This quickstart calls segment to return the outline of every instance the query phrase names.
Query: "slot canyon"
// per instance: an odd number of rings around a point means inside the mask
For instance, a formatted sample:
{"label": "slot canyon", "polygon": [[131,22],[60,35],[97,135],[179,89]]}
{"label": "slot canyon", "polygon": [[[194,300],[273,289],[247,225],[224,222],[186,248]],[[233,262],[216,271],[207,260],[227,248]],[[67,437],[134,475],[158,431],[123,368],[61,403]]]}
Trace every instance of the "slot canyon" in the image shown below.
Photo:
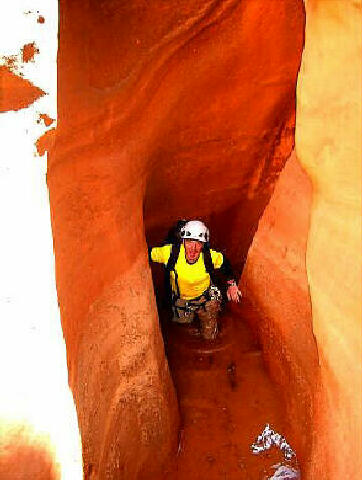
{"label": "slot canyon", "polygon": [[[278,451],[254,456],[249,447],[268,422],[285,437],[295,451],[303,480],[359,479],[361,475],[361,273],[360,2],[352,0],[179,0],[175,1],[59,0],[57,128],[40,140],[39,148],[48,151],[47,177],[54,247],[57,293],[66,348],[69,384],[74,397],[82,443],[84,480],[178,480],[229,479],[262,480],[268,468],[282,459]],[[220,339],[209,345],[191,338],[188,332],[170,325],[163,307],[163,273],[161,267],[148,264],[147,247],[161,244],[170,227],[179,219],[201,218],[210,228],[211,246],[226,253],[235,270],[243,296],[241,304],[227,305],[222,315]],[[24,452],[18,463],[25,480],[28,460]],[[0,478],[11,479],[4,473],[11,458],[0,465]],[[48,465],[42,478],[56,479]],[[4,82],[5,99],[13,90]]]}

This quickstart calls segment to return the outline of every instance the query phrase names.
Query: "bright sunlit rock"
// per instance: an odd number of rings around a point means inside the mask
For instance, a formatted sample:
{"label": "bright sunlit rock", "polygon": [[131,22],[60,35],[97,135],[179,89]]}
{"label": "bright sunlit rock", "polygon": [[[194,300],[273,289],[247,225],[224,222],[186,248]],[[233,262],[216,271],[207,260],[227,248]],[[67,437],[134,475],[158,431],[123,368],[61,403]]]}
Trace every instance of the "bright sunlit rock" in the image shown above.
{"label": "bright sunlit rock", "polygon": [[[46,452],[55,478],[77,480],[82,478],[82,462],[80,438],[74,402],[68,384],[65,343],[62,332],[55,285],[55,275],[48,192],[46,182],[47,158],[35,155],[35,140],[54,124],[47,128],[39,118],[40,113],[56,120],[56,68],[58,13],[58,0],[19,0],[15,2],[2,2],[0,6],[0,65],[9,65],[8,57],[12,57],[11,71],[47,93],[27,108],[0,113],[0,216],[1,220],[0,263],[0,380],[1,384],[0,407],[0,450],[2,457],[0,476],[12,469],[14,478],[20,472],[25,472],[34,479],[30,458],[34,458],[38,469],[43,467],[33,454],[35,450]],[[39,52],[32,61],[22,63],[21,49],[24,45],[34,42]],[[25,455],[24,443],[32,454]]]}

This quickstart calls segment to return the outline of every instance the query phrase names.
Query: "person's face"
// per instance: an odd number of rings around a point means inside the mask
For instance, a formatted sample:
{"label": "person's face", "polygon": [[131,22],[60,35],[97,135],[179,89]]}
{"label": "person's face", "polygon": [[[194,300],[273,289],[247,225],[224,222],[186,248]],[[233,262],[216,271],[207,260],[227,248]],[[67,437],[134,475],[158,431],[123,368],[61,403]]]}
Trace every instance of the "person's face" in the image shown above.
{"label": "person's face", "polygon": [[198,259],[200,254],[203,247],[203,243],[197,240],[185,239],[184,242],[185,252],[186,258],[189,263],[195,263]]}

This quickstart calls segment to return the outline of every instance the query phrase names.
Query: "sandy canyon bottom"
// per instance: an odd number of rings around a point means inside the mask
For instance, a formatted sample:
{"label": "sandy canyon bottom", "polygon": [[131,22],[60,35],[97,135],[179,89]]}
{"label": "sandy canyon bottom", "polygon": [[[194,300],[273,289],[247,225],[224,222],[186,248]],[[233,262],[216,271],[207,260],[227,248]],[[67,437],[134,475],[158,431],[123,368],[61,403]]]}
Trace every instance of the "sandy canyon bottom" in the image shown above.
{"label": "sandy canyon bottom", "polygon": [[198,335],[195,326],[176,325],[164,319],[164,333],[167,353],[173,378],[178,395],[182,424],[178,454],[165,473],[162,480],[258,480],[271,478],[276,470],[273,466],[280,464],[296,466],[294,462],[288,464],[280,450],[275,447],[258,455],[251,453],[251,445],[267,423],[280,433],[284,432],[284,423],[283,406],[277,389],[270,379],[265,368],[261,351],[247,323],[247,317],[256,314],[243,301],[240,306],[227,306],[220,319],[221,332],[218,339],[214,342],[203,341]]}

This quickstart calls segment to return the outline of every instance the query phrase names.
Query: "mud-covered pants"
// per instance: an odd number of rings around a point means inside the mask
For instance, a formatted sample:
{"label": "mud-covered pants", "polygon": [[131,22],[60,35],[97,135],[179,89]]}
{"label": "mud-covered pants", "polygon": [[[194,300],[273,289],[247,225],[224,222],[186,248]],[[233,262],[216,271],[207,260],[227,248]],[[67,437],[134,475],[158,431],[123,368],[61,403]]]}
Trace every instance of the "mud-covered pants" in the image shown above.
{"label": "mud-covered pants", "polygon": [[218,331],[218,315],[221,309],[220,301],[208,299],[205,294],[196,299],[188,300],[178,299],[173,302],[173,321],[179,323],[185,324],[193,322],[195,318],[195,314],[197,315],[200,321],[200,331],[203,338],[210,340],[216,338]]}

